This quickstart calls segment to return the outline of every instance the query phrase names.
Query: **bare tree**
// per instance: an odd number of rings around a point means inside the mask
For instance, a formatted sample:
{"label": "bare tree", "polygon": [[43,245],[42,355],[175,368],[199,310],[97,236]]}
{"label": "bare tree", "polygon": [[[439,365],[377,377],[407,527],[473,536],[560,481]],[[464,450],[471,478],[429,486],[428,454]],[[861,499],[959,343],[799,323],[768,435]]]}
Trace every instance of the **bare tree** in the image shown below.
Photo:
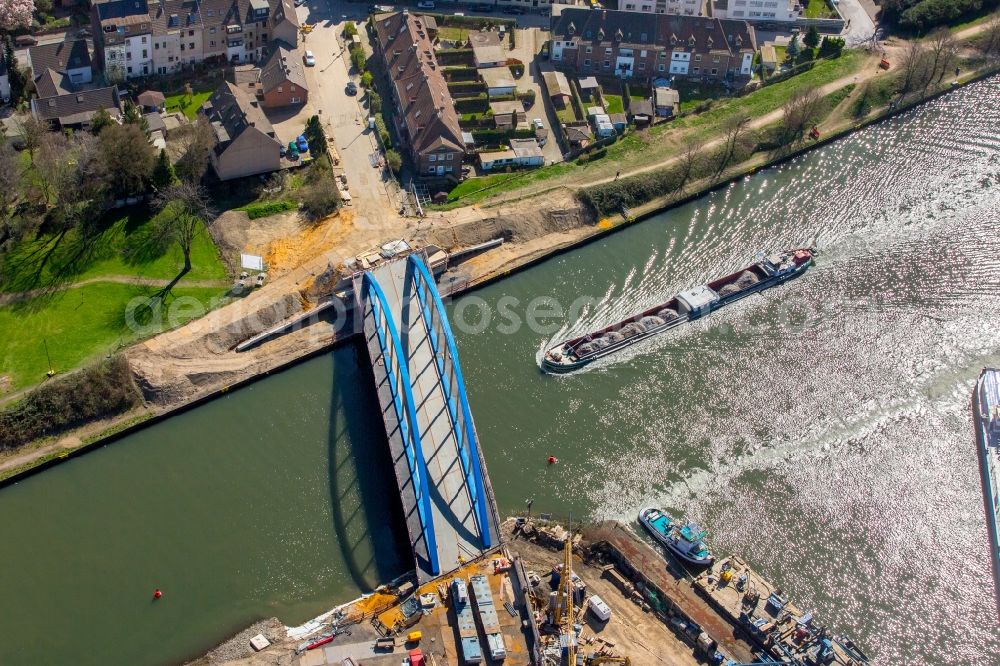
{"label": "bare tree", "polygon": [[199,183],[207,170],[211,152],[215,145],[216,139],[213,128],[204,117],[200,116],[195,124],[187,128],[183,141],[183,146],[180,152],[180,158],[176,161],[175,170],[177,177],[188,183]]}
{"label": "bare tree", "polygon": [[32,163],[34,162],[35,152],[38,148],[41,142],[43,136],[50,132],[50,125],[46,122],[40,121],[30,114],[14,122],[23,139],[25,148],[28,152]]}
{"label": "bare tree", "polygon": [[177,243],[183,253],[184,267],[177,279],[191,270],[191,250],[194,242],[198,235],[206,231],[205,226],[213,215],[207,194],[200,184],[181,182],[167,188],[156,198],[156,204],[160,211],[157,217],[157,227],[161,238]]}
{"label": "bare tree", "polygon": [[40,138],[36,156],[33,161],[34,171],[41,196],[41,203],[47,206],[53,204],[61,189],[66,186],[73,174],[75,166],[70,151],[70,143],[66,136],[60,132],[47,132]]}
{"label": "bare tree", "polygon": [[938,83],[943,79],[946,73],[953,65],[957,57],[959,48],[958,42],[952,33],[946,27],[941,27],[934,30],[928,37],[929,47],[931,58],[931,73],[927,85],[935,75]]}
{"label": "bare tree", "polygon": [[783,145],[790,144],[801,139],[806,129],[811,126],[818,120],[822,104],[822,98],[816,88],[798,89],[782,107],[783,115],[782,127],[779,136],[779,142]]}
{"label": "bare tree", "polygon": [[913,41],[908,44],[901,60],[902,79],[899,93],[901,97],[916,89],[923,89],[932,76],[930,53],[924,43],[917,41]]}
{"label": "bare tree", "polygon": [[724,139],[725,141],[716,175],[721,175],[735,155],[740,142],[750,121],[749,117],[730,116],[723,124],[723,128],[725,135]]}
{"label": "bare tree", "polygon": [[980,38],[976,43],[977,48],[986,59],[993,61],[1000,59],[1000,15],[997,15],[987,23],[985,29]]}
{"label": "bare tree", "polygon": [[698,167],[702,159],[703,143],[693,138],[688,138],[682,145],[681,151],[679,155],[679,169],[680,181],[677,189],[683,189],[692,178]]}

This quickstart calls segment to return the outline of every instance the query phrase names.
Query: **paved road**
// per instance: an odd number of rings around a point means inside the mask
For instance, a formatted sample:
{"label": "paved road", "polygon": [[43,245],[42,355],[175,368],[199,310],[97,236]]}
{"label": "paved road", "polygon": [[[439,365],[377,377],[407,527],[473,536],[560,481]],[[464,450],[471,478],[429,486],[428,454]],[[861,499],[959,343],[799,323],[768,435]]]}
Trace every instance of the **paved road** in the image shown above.
{"label": "paved road", "polygon": [[327,0],[312,0],[298,9],[299,21],[314,24],[314,29],[300,45],[301,49],[312,50],[318,65],[305,70],[310,90],[306,113],[320,115],[328,134],[332,138],[347,177],[357,223],[383,227],[397,217],[400,204],[398,192],[387,169],[372,167],[381,157],[375,132],[367,128],[368,112],[364,95],[348,96],[345,91],[349,79],[359,83],[359,76],[351,70],[349,54],[343,45],[342,34],[346,20],[354,20],[362,31],[368,5]]}

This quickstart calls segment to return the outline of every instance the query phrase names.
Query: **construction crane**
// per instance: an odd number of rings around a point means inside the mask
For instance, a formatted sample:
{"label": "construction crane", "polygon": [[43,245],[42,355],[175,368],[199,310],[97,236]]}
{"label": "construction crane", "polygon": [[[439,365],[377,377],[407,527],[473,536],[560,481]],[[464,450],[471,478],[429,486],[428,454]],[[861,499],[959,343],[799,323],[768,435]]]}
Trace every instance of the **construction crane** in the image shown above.
{"label": "construction crane", "polygon": [[572,528],[567,533],[564,551],[564,559],[561,585],[565,591],[565,602],[563,606],[563,633],[565,637],[567,654],[566,662],[567,666],[576,666],[576,640],[574,624],[575,624],[574,597],[572,574]]}

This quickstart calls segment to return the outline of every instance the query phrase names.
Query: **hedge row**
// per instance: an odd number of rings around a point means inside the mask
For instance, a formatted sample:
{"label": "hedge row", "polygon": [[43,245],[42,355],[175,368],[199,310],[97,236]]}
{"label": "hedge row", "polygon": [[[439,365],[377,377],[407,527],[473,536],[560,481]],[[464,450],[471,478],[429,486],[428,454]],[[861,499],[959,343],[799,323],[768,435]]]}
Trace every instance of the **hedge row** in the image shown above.
{"label": "hedge row", "polygon": [[459,114],[480,113],[486,112],[489,108],[489,98],[485,95],[479,95],[481,96],[459,99],[455,101],[455,107]]}
{"label": "hedge row", "polygon": [[456,65],[474,65],[473,49],[442,49],[435,52],[438,63],[443,66]]}
{"label": "hedge row", "polygon": [[478,81],[479,77],[479,72],[475,67],[461,66],[455,66],[451,67],[446,67],[442,68],[442,72],[446,81],[450,82],[473,81]]}
{"label": "hedge row", "polygon": [[505,143],[513,138],[533,138],[535,135],[533,129],[528,129],[509,131],[504,131],[492,129],[480,129],[472,131],[472,135],[477,144],[499,145]]}
{"label": "hedge row", "polygon": [[[582,201],[590,206],[601,216],[620,212],[623,206],[633,207],[676,192],[685,184],[683,181],[682,164],[622,178],[616,181],[599,184],[583,190],[579,195]],[[688,182],[716,175],[720,170],[726,148],[723,146],[708,154],[701,155],[692,167]],[[769,136],[749,132],[738,146],[726,166],[739,163],[747,159],[756,151],[763,148],[773,139]]]}
{"label": "hedge row", "polygon": [[117,416],[139,405],[142,401],[141,394],[135,383],[127,360],[120,355],[35,389],[15,405],[0,412],[0,450],[13,450],[40,438],[55,436],[90,421]]}

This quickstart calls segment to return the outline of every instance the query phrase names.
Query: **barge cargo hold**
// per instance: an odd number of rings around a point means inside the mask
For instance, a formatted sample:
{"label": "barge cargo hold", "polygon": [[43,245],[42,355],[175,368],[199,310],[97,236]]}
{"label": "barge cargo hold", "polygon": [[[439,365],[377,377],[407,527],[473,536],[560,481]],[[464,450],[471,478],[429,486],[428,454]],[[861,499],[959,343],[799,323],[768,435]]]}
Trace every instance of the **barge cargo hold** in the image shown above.
{"label": "barge cargo hold", "polygon": [[983,370],[978,380],[973,398],[973,412],[976,429],[977,446],[987,528],[997,599],[998,613],[1000,613],[1000,369],[987,369]]}
{"label": "barge cargo hold", "polygon": [[542,370],[552,373],[565,373],[578,369],[599,358],[606,356],[687,322],[692,321],[724,306],[787,281],[802,274],[812,264],[817,251],[811,247],[791,250],[764,258],[736,272],[703,285],[683,291],[666,302],[646,310],[634,316],[601,329],[566,341],[546,351],[542,363]]}

